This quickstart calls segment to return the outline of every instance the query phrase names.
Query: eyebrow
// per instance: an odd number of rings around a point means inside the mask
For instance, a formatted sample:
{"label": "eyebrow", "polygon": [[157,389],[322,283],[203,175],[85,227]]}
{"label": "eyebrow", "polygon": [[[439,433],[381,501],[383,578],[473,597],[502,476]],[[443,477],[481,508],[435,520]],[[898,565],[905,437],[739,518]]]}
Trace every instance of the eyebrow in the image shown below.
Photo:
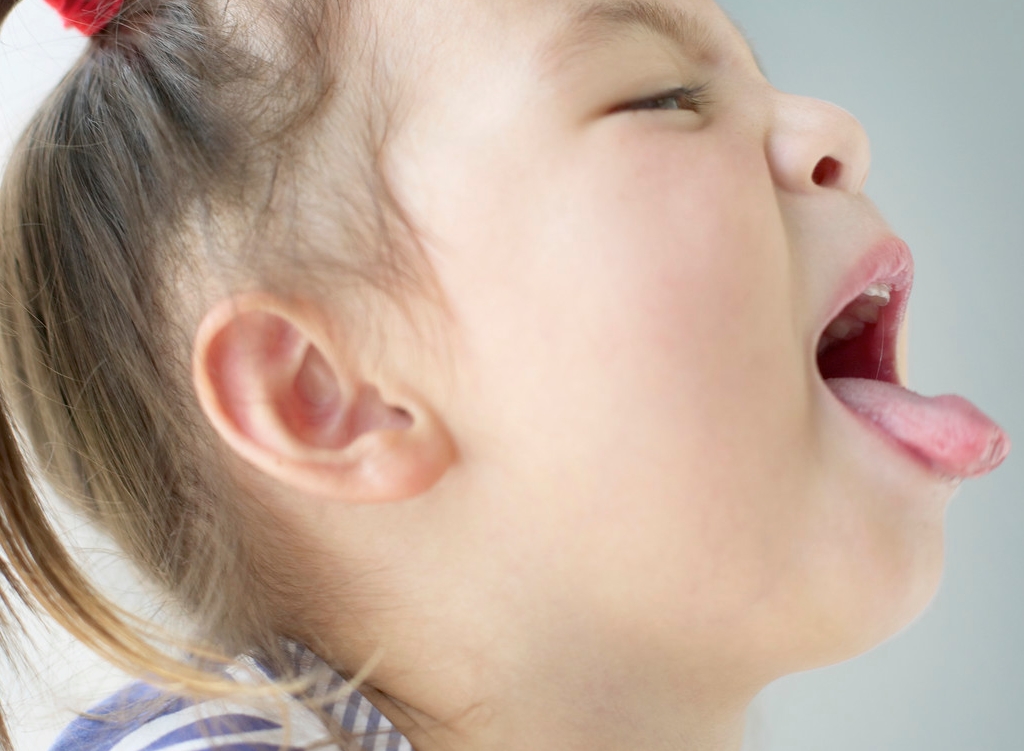
{"label": "eyebrow", "polygon": [[585,5],[572,14],[545,47],[541,58],[548,69],[553,71],[583,53],[612,42],[630,31],[645,30],[668,39],[699,58],[709,58],[713,48],[714,33],[701,20],[677,7],[665,6],[649,0],[616,0],[612,2]]}
{"label": "eyebrow", "polygon": [[[553,72],[581,54],[616,40],[629,31],[647,31],[667,39],[700,60],[708,60],[713,58],[719,36],[702,19],[676,6],[667,6],[651,0],[614,0],[610,2],[584,5],[571,15],[544,48],[541,57],[546,70]],[[763,67],[754,52],[756,63],[763,73]]]}

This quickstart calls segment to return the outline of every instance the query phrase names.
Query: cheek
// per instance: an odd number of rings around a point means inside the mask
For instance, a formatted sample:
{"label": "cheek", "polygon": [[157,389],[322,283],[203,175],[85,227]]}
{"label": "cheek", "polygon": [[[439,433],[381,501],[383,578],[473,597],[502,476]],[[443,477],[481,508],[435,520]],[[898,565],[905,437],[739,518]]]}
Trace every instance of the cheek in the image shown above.
{"label": "cheek", "polygon": [[647,143],[620,143],[606,151],[610,157],[595,174],[586,174],[565,193],[587,198],[565,209],[562,220],[571,225],[566,234],[585,255],[562,255],[562,275],[586,279],[588,295],[580,302],[622,353],[630,352],[649,388],[697,397],[704,407],[710,394],[726,396],[714,407],[735,412],[735,419],[750,423],[750,402],[768,391],[776,395],[775,404],[790,394],[795,397],[802,385],[790,254],[764,157],[750,147],[698,134],[663,134]]}
{"label": "cheek", "polygon": [[780,543],[776,528],[794,511],[806,438],[805,385],[789,292],[791,273],[787,244],[762,156],[749,148],[677,133],[670,142],[609,140],[549,167],[545,180],[504,199],[516,218],[503,223],[488,249],[488,278],[476,288],[474,310],[460,317],[476,330],[474,345],[491,391],[483,396],[504,443],[512,442],[533,476],[544,467],[543,486],[588,499],[592,513],[603,497],[612,516],[619,498],[647,494],[651,511],[734,554],[745,542],[752,558]]}
{"label": "cheek", "polygon": [[[439,233],[450,241],[438,269],[472,355],[464,372],[473,373],[502,444],[528,429],[523,443],[541,455],[529,458],[564,467],[567,457],[555,449],[563,443],[575,461],[608,466],[608,458],[628,450],[675,464],[675,473],[748,484],[735,495],[754,492],[759,467],[751,467],[750,455],[772,462],[772,447],[794,446],[803,383],[790,293],[790,257],[763,154],[751,145],[701,133],[627,135],[622,127],[600,130],[577,151],[564,150],[528,171],[493,151],[470,184],[479,188]],[[733,469],[741,457],[750,470],[739,479]],[[608,425],[628,427],[630,442],[622,442],[622,430],[609,431]],[[507,176],[495,191],[494,173]],[[544,425],[544,441],[538,441],[536,425]]]}

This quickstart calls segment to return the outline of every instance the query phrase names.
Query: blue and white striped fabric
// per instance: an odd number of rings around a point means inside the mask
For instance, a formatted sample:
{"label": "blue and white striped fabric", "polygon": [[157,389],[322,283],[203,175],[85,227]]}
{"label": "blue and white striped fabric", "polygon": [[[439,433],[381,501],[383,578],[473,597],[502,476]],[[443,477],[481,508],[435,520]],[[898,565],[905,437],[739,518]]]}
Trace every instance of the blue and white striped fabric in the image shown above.
{"label": "blue and white striped fabric", "polygon": [[[328,735],[323,719],[299,701],[282,695],[258,704],[216,700],[198,702],[179,698],[167,698],[157,688],[136,682],[104,702],[67,727],[50,751],[305,751],[310,744],[324,751],[338,751],[337,745],[321,745]],[[361,751],[413,751],[411,745],[369,701],[355,690],[346,690],[345,681],[304,648],[293,646],[291,652],[302,675],[317,670],[324,676],[311,691],[314,696],[338,697],[338,701],[323,708],[331,720],[358,738]],[[270,675],[253,660],[243,660],[230,673],[238,682],[250,682]]]}

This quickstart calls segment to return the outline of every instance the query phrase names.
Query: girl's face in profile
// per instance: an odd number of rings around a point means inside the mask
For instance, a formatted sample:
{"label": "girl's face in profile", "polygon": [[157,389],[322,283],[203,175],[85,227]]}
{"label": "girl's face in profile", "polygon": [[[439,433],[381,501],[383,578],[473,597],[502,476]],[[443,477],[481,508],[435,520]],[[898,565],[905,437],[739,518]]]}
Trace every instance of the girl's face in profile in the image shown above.
{"label": "girl's face in profile", "polygon": [[[836,106],[776,91],[765,79],[741,34],[711,0],[503,0],[424,3],[400,0],[383,14],[382,38],[394,39],[407,81],[408,114],[391,146],[390,175],[428,250],[452,309],[455,385],[436,396],[461,453],[461,465],[447,477],[444,554],[421,585],[495,628],[511,666],[524,633],[560,647],[546,664],[578,664],[584,655],[625,655],[638,673],[670,683],[685,673],[688,687],[754,686],[787,672],[841,659],[867,648],[906,624],[930,598],[941,570],[943,514],[954,487],[849,411],[825,384],[817,354],[826,326],[885,268],[905,286],[910,280],[906,253],[862,191],[869,170],[869,144],[857,120]],[[889,310],[901,309],[906,290],[896,289]]]}

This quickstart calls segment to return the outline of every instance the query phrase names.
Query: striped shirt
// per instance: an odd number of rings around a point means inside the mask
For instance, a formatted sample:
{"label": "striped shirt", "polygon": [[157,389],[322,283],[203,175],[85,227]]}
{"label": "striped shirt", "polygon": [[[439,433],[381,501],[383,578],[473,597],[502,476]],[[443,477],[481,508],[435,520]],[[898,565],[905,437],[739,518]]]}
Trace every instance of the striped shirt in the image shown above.
{"label": "striped shirt", "polygon": [[[327,751],[339,751],[337,744],[322,745],[329,734],[323,718],[297,699],[282,694],[259,703],[253,701],[241,702],[222,699],[199,701],[169,696],[152,686],[139,682],[130,685],[70,724],[57,740],[51,751],[303,751],[310,746]],[[372,704],[308,650],[294,644],[289,649],[301,676],[317,671],[323,676],[311,690],[311,696],[330,697],[334,702],[324,704],[324,716],[357,738],[354,748],[364,751],[413,751],[412,746]],[[228,672],[238,683],[251,683],[274,678],[268,671],[254,660],[246,658]]]}

